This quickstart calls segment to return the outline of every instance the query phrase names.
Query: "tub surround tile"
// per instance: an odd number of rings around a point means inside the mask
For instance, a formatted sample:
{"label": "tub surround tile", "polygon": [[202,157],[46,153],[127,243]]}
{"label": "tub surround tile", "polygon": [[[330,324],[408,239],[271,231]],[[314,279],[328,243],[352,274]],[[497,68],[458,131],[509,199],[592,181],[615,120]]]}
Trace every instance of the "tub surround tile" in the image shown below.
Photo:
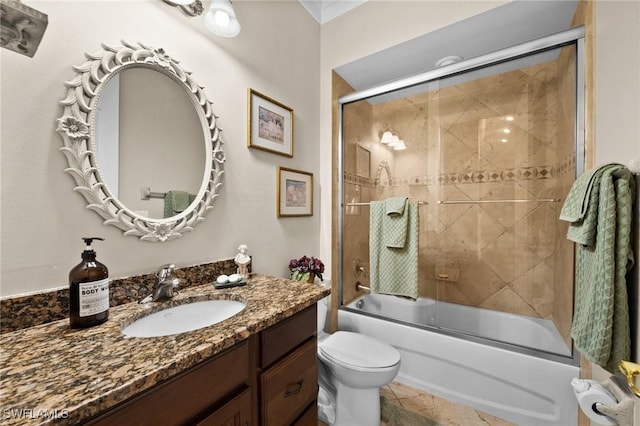
{"label": "tub surround tile", "polygon": [[[329,289],[318,285],[259,275],[250,278],[247,286],[218,290],[209,284],[183,289],[172,301],[146,304],[128,303],[111,308],[107,323],[89,329],[71,330],[67,320],[61,320],[2,334],[0,338],[0,355],[2,400],[1,407],[4,413],[12,409],[57,410],[66,414],[66,418],[57,419],[56,424],[74,424],[97,414],[149,388],[246,339],[251,335],[301,311],[330,293]],[[247,308],[235,316],[220,323],[187,333],[155,338],[126,338],[121,333],[121,328],[143,314],[187,300],[202,298],[222,298],[245,301]],[[6,424],[40,424],[43,419],[32,419],[23,417],[4,418]]]}
{"label": "tub surround tile", "polygon": [[546,283],[553,282],[553,258],[550,263],[548,258],[511,283],[510,287],[524,300],[526,300],[537,313],[539,317],[544,318],[551,316],[553,309],[553,288]]}
{"label": "tub surround tile", "polygon": [[[557,219],[561,203],[529,203],[437,204],[437,200],[497,200],[549,198],[563,199],[574,180],[575,158],[573,145],[565,142],[574,139],[575,126],[573,114],[575,85],[571,47],[562,48],[561,59],[448,86],[431,84],[422,93],[371,105],[365,101],[350,104],[345,110],[345,184],[355,184],[372,191],[360,201],[379,200],[394,196],[405,196],[430,202],[420,210],[419,295],[423,297],[552,319],[567,340],[571,321],[572,289],[572,247],[566,244],[566,232]],[[355,279],[350,265],[354,258],[368,262],[368,211],[364,208],[357,220],[345,219],[344,260],[345,301],[349,302],[360,293],[353,291]],[[370,179],[356,176],[354,149],[356,143],[367,145],[371,152]],[[379,144],[379,132],[392,126],[406,142],[407,150],[395,153]],[[460,271],[458,282],[445,282],[437,279],[435,271],[440,267],[454,268]]]}
{"label": "tub surround tile", "polygon": [[506,287],[493,295],[482,303],[479,307],[499,311],[509,312],[532,317],[540,317],[530,304],[509,287]]}
{"label": "tub surround tile", "polygon": [[[0,301],[0,332],[5,333],[63,319],[69,317],[69,292],[68,288],[9,298]],[[112,307],[140,300],[152,292],[156,281],[155,272],[126,278],[111,279],[109,288],[110,306]],[[179,290],[214,282],[218,275],[235,273],[237,268],[232,258],[214,262],[176,269],[175,274],[180,280]]]}

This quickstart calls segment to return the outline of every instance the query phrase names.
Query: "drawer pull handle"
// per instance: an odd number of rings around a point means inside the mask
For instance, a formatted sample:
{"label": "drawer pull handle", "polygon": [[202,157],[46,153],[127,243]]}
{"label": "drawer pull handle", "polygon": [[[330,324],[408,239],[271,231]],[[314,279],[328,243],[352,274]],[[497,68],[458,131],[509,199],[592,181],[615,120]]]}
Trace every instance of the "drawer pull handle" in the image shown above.
{"label": "drawer pull handle", "polygon": [[303,384],[303,380],[300,380],[300,381],[296,383],[288,389],[285,391],[284,396],[286,398],[293,396],[299,393],[302,389]]}

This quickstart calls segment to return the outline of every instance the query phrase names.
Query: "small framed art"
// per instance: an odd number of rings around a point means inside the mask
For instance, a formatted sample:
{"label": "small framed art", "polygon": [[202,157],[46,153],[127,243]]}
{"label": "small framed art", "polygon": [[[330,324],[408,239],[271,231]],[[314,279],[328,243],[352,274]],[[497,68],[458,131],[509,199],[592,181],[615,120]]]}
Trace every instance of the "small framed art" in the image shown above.
{"label": "small framed art", "polygon": [[293,157],[293,123],[294,117],[292,109],[279,102],[260,93],[252,89],[248,89],[248,147],[262,150],[288,157]]}
{"label": "small framed art", "polygon": [[282,167],[278,167],[277,176],[277,217],[313,216],[313,174],[306,172]]}

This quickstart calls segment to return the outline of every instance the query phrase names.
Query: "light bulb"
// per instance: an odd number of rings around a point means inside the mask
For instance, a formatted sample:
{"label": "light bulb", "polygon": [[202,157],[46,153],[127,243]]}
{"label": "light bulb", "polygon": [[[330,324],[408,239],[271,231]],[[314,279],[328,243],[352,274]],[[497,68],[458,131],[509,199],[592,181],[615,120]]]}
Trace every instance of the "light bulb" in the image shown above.
{"label": "light bulb", "polygon": [[240,32],[240,25],[236,17],[234,9],[229,0],[212,0],[212,1],[208,10],[203,17],[205,26],[215,34],[224,37],[236,37]]}
{"label": "light bulb", "polygon": [[392,138],[392,133],[389,131],[385,131],[382,136],[380,142],[383,144],[388,144],[391,142]]}
{"label": "light bulb", "polygon": [[230,19],[229,15],[225,12],[219,10],[215,12],[214,18],[216,22],[216,24],[220,26],[221,27],[226,27],[229,25]]}
{"label": "light bulb", "polygon": [[399,139],[399,140],[393,147],[394,150],[405,150],[406,148],[405,142],[401,139]]}

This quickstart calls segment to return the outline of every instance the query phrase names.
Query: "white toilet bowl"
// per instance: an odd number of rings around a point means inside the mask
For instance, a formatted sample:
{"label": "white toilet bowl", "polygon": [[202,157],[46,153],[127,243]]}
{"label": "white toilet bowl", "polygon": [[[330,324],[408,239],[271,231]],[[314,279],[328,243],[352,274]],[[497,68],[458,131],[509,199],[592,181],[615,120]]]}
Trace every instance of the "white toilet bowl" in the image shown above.
{"label": "white toilet bowl", "polygon": [[400,354],[395,348],[371,337],[353,332],[339,331],[331,335],[324,333],[322,328],[325,312],[319,312],[326,309],[326,300],[318,302],[319,313],[318,344],[318,370],[320,391],[318,396],[319,406],[319,417],[326,423],[337,426],[380,426],[380,409],[379,388],[395,379],[400,367]]}

